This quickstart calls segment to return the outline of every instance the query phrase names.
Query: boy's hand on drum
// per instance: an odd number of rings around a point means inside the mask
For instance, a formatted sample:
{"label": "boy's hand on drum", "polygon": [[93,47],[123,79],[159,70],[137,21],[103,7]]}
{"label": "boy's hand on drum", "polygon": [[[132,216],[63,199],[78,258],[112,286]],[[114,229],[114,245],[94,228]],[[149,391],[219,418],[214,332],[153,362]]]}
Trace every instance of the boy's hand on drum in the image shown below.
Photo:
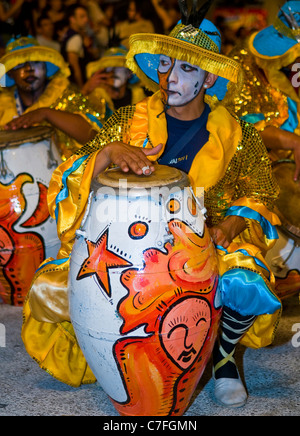
{"label": "boy's hand on drum", "polygon": [[162,143],[151,149],[145,149],[133,146],[120,142],[113,142],[106,145],[97,157],[93,176],[95,176],[104,170],[111,164],[115,164],[125,173],[130,170],[139,175],[150,175],[155,169],[153,163],[146,157],[158,154],[162,147]]}
{"label": "boy's hand on drum", "polygon": [[47,108],[39,108],[39,109],[32,111],[29,112],[18,117],[13,119],[13,120],[6,124],[5,129],[8,130],[17,130],[23,128],[27,128],[36,124],[40,124],[42,122],[46,120],[46,112]]}
{"label": "boy's hand on drum", "polygon": [[239,235],[242,231],[246,229],[246,223],[244,218],[236,216],[230,216],[224,220],[224,221],[213,227],[209,230],[214,243],[227,249],[235,237]]}

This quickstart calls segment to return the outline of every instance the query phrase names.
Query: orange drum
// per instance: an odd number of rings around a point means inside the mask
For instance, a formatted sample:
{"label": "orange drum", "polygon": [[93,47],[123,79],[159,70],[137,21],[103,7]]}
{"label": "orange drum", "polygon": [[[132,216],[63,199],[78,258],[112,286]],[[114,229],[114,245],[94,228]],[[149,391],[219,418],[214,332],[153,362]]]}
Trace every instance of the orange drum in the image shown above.
{"label": "orange drum", "polygon": [[44,259],[51,256],[55,257],[59,246],[56,230],[56,223],[49,215],[47,200],[47,190],[53,170],[61,161],[54,142],[52,129],[45,127],[38,127],[14,131],[0,131],[0,302],[16,305],[22,305],[31,283],[35,271]]}
{"label": "orange drum", "polygon": [[221,313],[218,279],[217,255],[205,223],[204,210],[194,195],[188,177],[181,171],[165,166],[157,166],[155,173],[149,176],[137,176],[133,174],[125,174],[116,169],[106,171],[93,182],[89,206],[72,250],[70,268],[70,315],[78,341],[87,361],[99,383],[110,398],[119,414],[131,416],[153,416],[182,415],[187,408],[211,354],[216,339]]}
{"label": "orange drum", "polygon": [[278,229],[279,239],[271,250],[267,254],[266,259],[274,274],[276,279],[276,292],[279,298],[283,299],[293,295],[300,291],[300,183],[293,180],[293,176],[295,172],[295,162],[290,160],[282,160],[273,163],[273,171],[280,187],[280,195],[276,203],[276,211],[281,221],[281,225]]}

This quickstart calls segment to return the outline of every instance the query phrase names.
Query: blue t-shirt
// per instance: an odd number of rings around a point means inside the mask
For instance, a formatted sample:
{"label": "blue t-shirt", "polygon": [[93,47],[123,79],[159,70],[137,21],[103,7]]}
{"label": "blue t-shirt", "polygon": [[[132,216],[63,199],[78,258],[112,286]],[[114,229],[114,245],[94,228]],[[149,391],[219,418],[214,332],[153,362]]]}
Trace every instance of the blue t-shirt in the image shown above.
{"label": "blue t-shirt", "polygon": [[[168,137],[167,143],[164,152],[158,162],[163,165],[174,167],[188,173],[196,155],[207,141],[208,141],[209,133],[206,128],[208,116],[210,112],[209,106],[205,104],[205,108],[200,117],[194,120],[185,121],[179,120],[166,114]],[[187,141],[185,141],[184,135],[188,135]],[[190,135],[187,133],[191,128]],[[183,138],[183,142],[179,141]]]}

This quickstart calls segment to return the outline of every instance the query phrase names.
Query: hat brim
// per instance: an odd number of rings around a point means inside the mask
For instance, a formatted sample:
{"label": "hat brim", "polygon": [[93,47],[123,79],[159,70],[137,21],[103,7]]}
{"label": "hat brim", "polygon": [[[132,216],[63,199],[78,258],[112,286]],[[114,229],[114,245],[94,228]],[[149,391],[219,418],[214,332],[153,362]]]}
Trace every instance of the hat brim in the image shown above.
{"label": "hat brim", "polygon": [[250,40],[249,47],[252,53],[258,56],[270,58],[275,58],[279,57],[283,55],[293,47],[299,43],[294,39],[289,38],[281,34],[280,34],[272,25],[260,31],[253,34]]}
{"label": "hat brim", "polygon": [[159,56],[163,54],[169,57],[185,61],[193,65],[197,65],[204,70],[229,80],[234,83],[238,83],[240,79],[241,66],[235,61],[223,55],[202,48],[196,45],[170,36],[157,34],[144,33],[142,34],[135,34],[130,37],[129,41],[130,47],[127,56],[127,65],[142,81],[151,91],[156,92],[159,88],[157,71],[159,64]]}
{"label": "hat brim", "polygon": [[124,56],[106,56],[108,57],[103,57],[96,61],[88,63],[86,69],[87,78],[89,78],[96,72],[103,69],[107,68],[126,67],[127,69],[126,62],[126,57]]}
{"label": "hat brim", "polygon": [[31,46],[23,49],[13,50],[3,56],[0,61],[3,67],[0,71],[0,80],[5,83],[5,86],[9,87],[15,85],[14,81],[7,73],[19,65],[26,62],[46,62],[46,72],[47,78],[52,78],[59,70],[62,75],[66,77],[70,76],[70,70],[68,65],[60,53],[53,49],[43,46]]}

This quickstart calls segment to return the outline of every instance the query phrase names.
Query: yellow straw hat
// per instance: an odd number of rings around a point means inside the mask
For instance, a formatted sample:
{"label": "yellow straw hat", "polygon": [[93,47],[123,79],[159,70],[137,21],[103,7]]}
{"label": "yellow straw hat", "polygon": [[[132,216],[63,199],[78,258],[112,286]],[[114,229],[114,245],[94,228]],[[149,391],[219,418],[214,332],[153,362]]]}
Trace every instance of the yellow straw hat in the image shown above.
{"label": "yellow straw hat", "polygon": [[56,50],[41,45],[31,36],[27,37],[22,37],[15,39],[11,39],[6,46],[6,52],[0,60],[0,62],[3,66],[0,70],[0,81],[5,84],[5,86],[10,87],[14,85],[14,81],[7,73],[14,68],[26,62],[46,62],[47,79],[53,77],[58,71],[66,77],[70,76],[70,69],[61,54]]}
{"label": "yellow straw hat", "polygon": [[242,80],[242,72],[239,63],[228,57],[220,54],[221,46],[221,36],[219,31],[213,23],[204,18],[211,2],[196,1],[190,2],[182,0],[178,2],[181,9],[182,17],[181,21],[176,25],[169,35],[165,35],[145,33],[132,35],[129,40],[130,45],[129,52],[127,56],[127,65],[143,82],[149,89],[155,92],[159,89],[157,71],[159,64],[159,58],[161,54],[199,66],[200,68],[237,84]]}

